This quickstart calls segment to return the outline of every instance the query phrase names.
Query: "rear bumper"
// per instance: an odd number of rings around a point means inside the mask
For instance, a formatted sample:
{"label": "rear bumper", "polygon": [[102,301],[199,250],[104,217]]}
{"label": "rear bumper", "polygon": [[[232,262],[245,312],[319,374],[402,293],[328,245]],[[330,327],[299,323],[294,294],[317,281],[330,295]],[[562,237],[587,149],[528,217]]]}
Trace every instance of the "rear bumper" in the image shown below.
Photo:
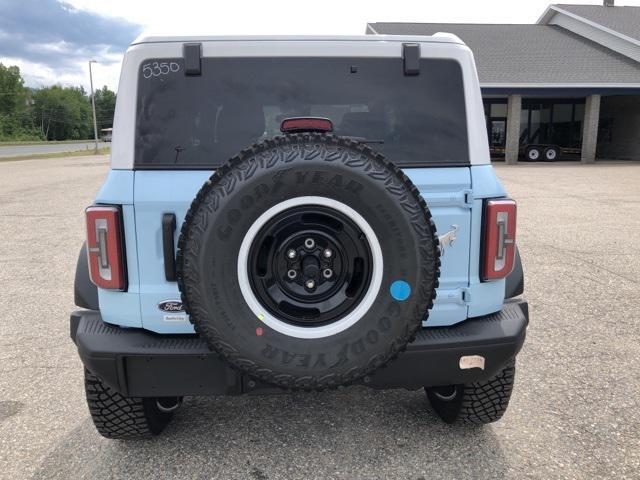
{"label": "rear bumper", "polygon": [[[80,357],[85,367],[117,391],[126,396],[172,396],[226,394],[231,395],[272,388],[248,377],[228,367],[215,352],[210,351],[202,339],[194,335],[161,335],[138,329],[124,329],[103,322],[98,311],[82,310],[71,314],[71,337],[77,346]],[[493,376],[520,351],[524,341],[528,322],[528,306],[525,300],[515,299],[506,302],[500,312],[468,320],[452,327],[427,328],[420,331],[415,339],[399,357],[388,366],[359,382],[375,388],[407,388],[466,383],[485,380]],[[470,356],[477,361],[483,358],[484,367],[463,368],[466,360],[460,358]]]}

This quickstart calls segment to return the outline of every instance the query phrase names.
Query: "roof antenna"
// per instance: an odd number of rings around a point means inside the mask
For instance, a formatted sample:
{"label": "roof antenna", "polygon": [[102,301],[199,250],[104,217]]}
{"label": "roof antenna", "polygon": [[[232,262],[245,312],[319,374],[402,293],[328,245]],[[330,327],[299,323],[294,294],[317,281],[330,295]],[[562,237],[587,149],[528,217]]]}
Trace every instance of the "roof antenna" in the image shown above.
{"label": "roof antenna", "polygon": [[603,0],[603,6],[606,7],[614,7],[614,1],[616,0]]}

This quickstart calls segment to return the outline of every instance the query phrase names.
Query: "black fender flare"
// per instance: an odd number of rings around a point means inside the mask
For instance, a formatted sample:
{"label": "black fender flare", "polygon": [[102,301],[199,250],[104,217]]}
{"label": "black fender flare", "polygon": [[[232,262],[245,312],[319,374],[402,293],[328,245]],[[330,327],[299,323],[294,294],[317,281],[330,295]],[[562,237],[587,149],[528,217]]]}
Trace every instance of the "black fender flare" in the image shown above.
{"label": "black fender flare", "polygon": [[86,241],[84,241],[79,253],[76,269],[74,285],[74,302],[78,307],[94,310],[99,310],[98,291],[96,285],[92,283],[90,279],[88,266],[86,246]]}
{"label": "black fender flare", "polygon": [[506,277],[505,288],[505,299],[512,298],[521,295],[524,291],[524,279],[522,263],[518,248],[516,247],[513,271]]}

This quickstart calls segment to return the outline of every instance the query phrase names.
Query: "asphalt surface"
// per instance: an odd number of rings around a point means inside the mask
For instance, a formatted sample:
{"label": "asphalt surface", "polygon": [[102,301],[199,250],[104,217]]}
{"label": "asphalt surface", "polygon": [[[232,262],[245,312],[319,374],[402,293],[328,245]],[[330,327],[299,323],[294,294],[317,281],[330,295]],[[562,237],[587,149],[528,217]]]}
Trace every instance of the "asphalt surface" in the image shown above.
{"label": "asphalt surface", "polygon": [[519,201],[519,241],[526,274],[526,293],[531,305],[531,321],[525,346],[518,360],[515,388],[509,410],[501,422],[485,427],[444,426],[429,409],[423,392],[373,391],[360,387],[325,393],[205,398],[190,398],[162,436],[147,442],[109,441],[96,434],[84,400],[81,365],[68,334],[68,314],[73,308],[72,284],[77,253],[83,237],[83,211],[102,182],[108,168],[105,156],[0,163],[0,478],[147,478],[298,479],[543,478],[639,478],[640,464],[640,326],[637,315],[640,290],[640,165],[534,165],[497,168],[511,195]]}
{"label": "asphalt surface", "polygon": [[[56,143],[46,144],[24,145],[0,145],[0,158],[6,157],[23,156],[65,152],[71,152],[83,150],[90,150],[95,148],[95,142],[81,142],[79,143]],[[98,142],[98,148],[103,148],[111,145],[108,143]]]}

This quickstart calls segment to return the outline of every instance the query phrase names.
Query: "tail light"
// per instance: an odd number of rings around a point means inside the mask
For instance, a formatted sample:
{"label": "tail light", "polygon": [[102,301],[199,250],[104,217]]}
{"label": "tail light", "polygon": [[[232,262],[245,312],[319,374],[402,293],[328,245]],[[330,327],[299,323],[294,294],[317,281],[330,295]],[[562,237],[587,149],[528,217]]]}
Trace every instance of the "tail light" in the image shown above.
{"label": "tail light", "polygon": [[115,290],[125,290],[127,286],[126,279],[121,211],[119,207],[113,206],[91,206],[86,209],[87,239],[87,250],[89,270],[91,281],[100,288]]}
{"label": "tail light", "polygon": [[484,221],[484,253],[482,273],[483,280],[492,280],[506,277],[512,270],[514,265],[516,228],[516,202],[510,199],[496,199],[485,202]]}

